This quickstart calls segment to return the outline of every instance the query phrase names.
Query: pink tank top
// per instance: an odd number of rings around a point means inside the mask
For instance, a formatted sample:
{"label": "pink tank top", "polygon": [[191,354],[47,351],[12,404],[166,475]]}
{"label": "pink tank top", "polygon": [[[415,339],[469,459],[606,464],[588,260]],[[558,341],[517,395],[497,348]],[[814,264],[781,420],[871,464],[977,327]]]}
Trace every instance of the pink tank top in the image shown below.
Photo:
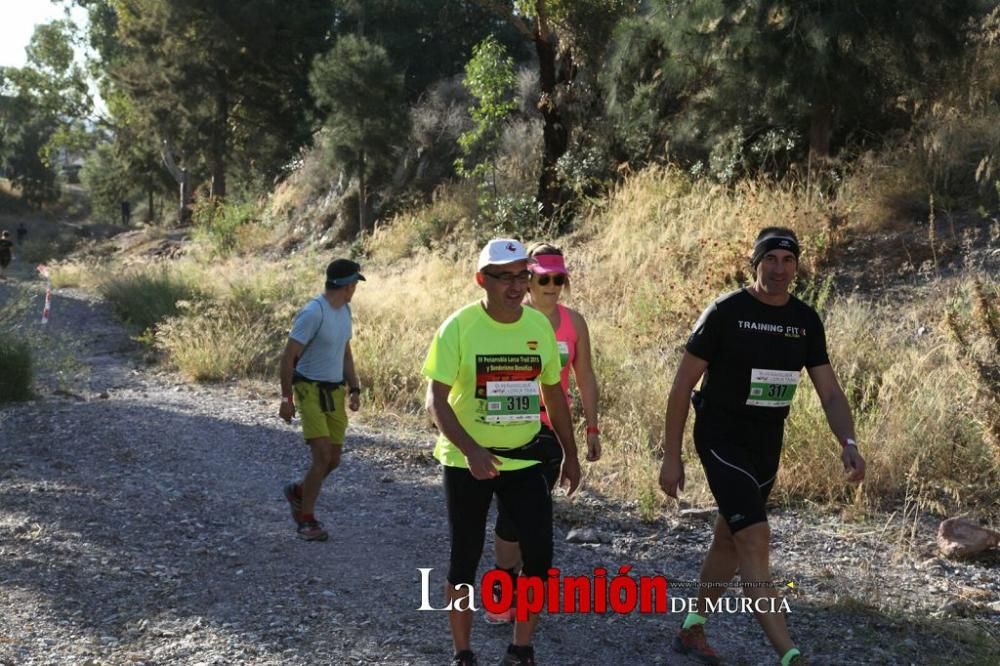
{"label": "pink tank top", "polygon": [[[562,366],[560,376],[562,390],[568,406],[572,407],[572,401],[569,391],[569,377],[570,369],[576,360],[578,336],[571,315],[565,306],[558,303],[559,325],[555,332]],[[552,428],[547,412],[543,409],[541,413],[541,420],[546,426]]]}

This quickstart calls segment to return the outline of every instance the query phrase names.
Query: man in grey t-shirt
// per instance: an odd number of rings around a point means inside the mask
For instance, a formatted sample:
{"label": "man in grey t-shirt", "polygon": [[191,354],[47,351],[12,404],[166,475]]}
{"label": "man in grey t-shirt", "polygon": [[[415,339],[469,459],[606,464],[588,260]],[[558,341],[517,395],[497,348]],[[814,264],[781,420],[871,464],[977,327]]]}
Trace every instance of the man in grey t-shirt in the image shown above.
{"label": "man in grey t-shirt", "polygon": [[304,438],[312,453],[312,462],[301,483],[288,484],[284,491],[298,528],[298,535],[305,540],[325,541],[329,536],[314,514],[315,504],[325,479],[340,463],[347,425],[345,405],[355,412],[360,408],[360,388],[351,350],[352,324],[350,303],[359,281],[365,280],[358,263],[345,259],[337,259],[327,266],[325,292],[308,303],[296,315],[281,362],[280,375],[282,397],[279,412],[281,418],[290,423],[297,409],[301,415]]}

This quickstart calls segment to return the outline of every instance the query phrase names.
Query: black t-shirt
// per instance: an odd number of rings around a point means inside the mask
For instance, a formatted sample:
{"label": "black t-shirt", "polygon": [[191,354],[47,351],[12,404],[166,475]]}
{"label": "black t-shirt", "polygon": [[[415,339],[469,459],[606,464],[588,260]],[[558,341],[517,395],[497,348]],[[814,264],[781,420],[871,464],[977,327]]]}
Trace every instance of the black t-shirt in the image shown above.
{"label": "black t-shirt", "polygon": [[0,239],[0,258],[6,261],[10,261],[12,254],[12,248],[14,244],[13,242],[7,239]]}
{"label": "black t-shirt", "polygon": [[722,411],[737,417],[758,420],[781,420],[786,417],[803,367],[810,368],[829,363],[823,325],[816,311],[793,295],[784,306],[773,306],[761,302],[743,288],[719,298],[706,309],[699,319],[685,347],[688,352],[709,363],[702,382],[701,395],[704,409],[714,412]]}

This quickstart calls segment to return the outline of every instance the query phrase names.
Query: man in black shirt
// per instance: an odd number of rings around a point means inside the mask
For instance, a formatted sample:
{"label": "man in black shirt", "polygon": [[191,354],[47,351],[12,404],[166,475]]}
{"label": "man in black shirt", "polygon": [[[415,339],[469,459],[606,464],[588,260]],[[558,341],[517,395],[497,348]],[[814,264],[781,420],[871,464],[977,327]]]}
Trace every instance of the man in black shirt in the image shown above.
{"label": "man in black shirt", "polygon": [[[704,311],[688,341],[668,399],[660,487],[674,499],[684,486],[684,470],[680,455],[689,397],[695,407],[694,442],[719,510],[712,542],[701,569],[697,613],[689,613],[672,647],[706,665],[720,662],[706,641],[703,628],[710,603],[714,604],[737,572],[755,609],[779,607],[769,571],[769,532],[765,504],[776,477],[783,438],[784,423],[804,366],[821,400],[829,425],[843,447],[841,455],[848,482],[863,480],[866,464],[858,452],[850,407],[827,357],[824,328],[817,312],[788,292],[797,269],[800,250],[794,231],[779,226],[762,229],[755,243],[751,262],[756,278],[751,286],[720,297]],[[783,666],[807,664],[789,636],[783,612],[755,612]],[[701,378],[701,391],[692,391]]]}

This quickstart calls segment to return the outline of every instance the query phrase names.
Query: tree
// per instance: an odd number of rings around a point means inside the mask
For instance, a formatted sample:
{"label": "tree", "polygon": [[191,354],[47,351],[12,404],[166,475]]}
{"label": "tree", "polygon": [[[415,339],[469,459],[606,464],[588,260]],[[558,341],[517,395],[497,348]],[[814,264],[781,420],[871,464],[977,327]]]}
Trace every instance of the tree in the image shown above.
{"label": "tree", "polygon": [[379,173],[391,164],[391,160],[407,133],[407,117],[403,100],[403,79],[393,66],[384,48],[356,35],[346,35],[339,38],[332,51],[315,59],[310,76],[311,89],[321,109],[327,112],[325,124],[330,131],[330,145],[334,156],[343,166],[348,175],[359,179],[359,230],[364,232],[368,197],[367,182],[369,177]]}
{"label": "tree", "polygon": [[0,68],[0,157],[12,182],[21,189],[24,200],[33,206],[58,197],[54,168],[60,151],[80,151],[88,141],[85,125],[91,102],[83,72],[74,62],[73,43],[75,27],[70,21],[51,21],[37,26],[26,50],[27,62],[23,68]]}
{"label": "tree", "polygon": [[477,0],[481,4],[503,17],[534,45],[538,61],[540,89],[538,108],[543,120],[543,158],[537,198],[544,216],[551,217],[563,199],[558,170],[558,161],[568,150],[570,143],[569,120],[560,103],[560,88],[568,88],[577,77],[581,63],[596,66],[612,28],[619,18],[633,12],[640,3],[631,0]]}
{"label": "tree", "polygon": [[42,113],[23,97],[2,97],[0,101],[0,135],[3,145],[2,155],[4,171],[13,184],[20,190],[22,200],[30,206],[37,206],[57,198],[56,175],[52,165],[43,158],[50,140],[56,129],[57,119],[53,116]]}
{"label": "tree", "polygon": [[790,154],[800,147],[816,159],[823,160],[851,134],[906,123],[895,105],[900,95],[913,100],[934,84],[926,79],[934,63],[957,52],[961,27],[977,10],[978,0],[953,0],[947,3],[915,3],[902,0],[799,2],[792,0],[690,0],[679,2],[654,2],[645,16],[626,22],[618,31],[605,79],[610,113],[622,121],[670,125],[667,138],[676,149],[698,144],[716,155],[781,150]]}
{"label": "tree", "polygon": [[406,100],[412,103],[419,99],[434,83],[462,72],[475,44],[492,33],[507,47],[519,45],[521,39],[507,22],[474,2],[442,0],[333,0],[337,8],[334,30],[337,37],[354,33],[383,46],[392,62],[402,64]]}
{"label": "tree", "polygon": [[[209,177],[212,196],[226,196],[230,170],[247,180],[275,175],[296,151],[311,140],[311,100],[308,90],[308,68],[314,56],[327,47],[327,33],[333,22],[333,5],[326,0],[220,0],[209,3],[192,0],[80,0],[103,18],[90,37],[103,50],[102,63],[112,86],[128,96],[134,123],[154,138],[157,145],[168,139],[200,177]],[[108,37],[108,24],[114,24],[114,40]]]}
{"label": "tree", "polygon": [[81,181],[87,192],[93,217],[109,222],[115,222],[119,219],[120,203],[129,197],[131,180],[129,172],[129,165],[116,154],[114,142],[100,142],[86,158],[81,174]]}
{"label": "tree", "polygon": [[[473,48],[473,57],[466,66],[466,72],[463,83],[478,103],[469,110],[475,125],[472,130],[462,134],[458,140],[463,156],[456,164],[456,169],[463,176],[482,177],[488,169],[493,173],[491,181],[494,199],[496,195],[496,151],[501,138],[505,119],[518,107],[512,99],[514,80],[513,61],[501,44],[492,35]],[[481,160],[470,168],[465,162],[471,155]]]}

